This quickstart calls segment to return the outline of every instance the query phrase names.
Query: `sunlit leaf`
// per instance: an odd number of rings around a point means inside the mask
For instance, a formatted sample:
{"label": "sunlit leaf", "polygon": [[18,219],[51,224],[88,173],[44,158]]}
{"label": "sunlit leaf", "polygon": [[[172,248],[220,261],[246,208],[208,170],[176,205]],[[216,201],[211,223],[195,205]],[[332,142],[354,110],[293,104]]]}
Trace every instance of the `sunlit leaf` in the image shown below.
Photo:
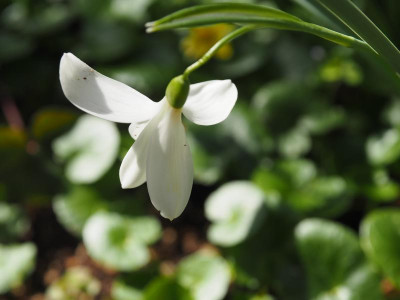
{"label": "sunlit leaf", "polygon": [[113,16],[117,18],[125,19],[137,22],[141,22],[145,18],[147,10],[154,0],[114,0],[110,2],[109,13]]}
{"label": "sunlit leaf", "polygon": [[361,243],[367,255],[398,288],[400,287],[400,259],[399,255],[400,251],[400,210],[392,208],[373,211],[362,221],[361,230]]}
{"label": "sunlit leaf", "polygon": [[289,158],[297,158],[305,154],[310,150],[311,146],[311,139],[309,136],[308,132],[300,128],[291,131],[282,136],[279,141],[279,149],[282,155]]}
{"label": "sunlit leaf", "polygon": [[386,122],[395,127],[400,125],[400,99],[398,98],[394,98],[391,103],[387,106],[383,112],[383,118]]}
{"label": "sunlit leaf", "polygon": [[212,223],[208,231],[208,238],[213,244],[224,246],[233,246],[243,241],[257,229],[265,216],[266,210],[264,204],[264,193],[256,186],[250,182],[242,181],[233,181],[222,186],[208,197],[205,204],[205,213],[207,217]]}
{"label": "sunlit leaf", "polygon": [[129,286],[122,282],[118,281],[114,281],[112,287],[112,296],[114,300],[142,300],[143,298],[143,292],[134,287]]}
{"label": "sunlit leaf", "polygon": [[194,300],[222,300],[227,292],[231,276],[229,267],[223,258],[218,256],[199,252],[191,255],[180,262],[177,271],[177,279],[180,284],[191,292]]}
{"label": "sunlit leaf", "polygon": [[25,277],[33,270],[35,262],[36,252],[36,248],[33,244],[29,243],[17,245],[0,245],[0,293],[4,293],[8,291],[13,288],[17,287],[21,285]]}
{"label": "sunlit leaf", "polygon": [[160,235],[160,226],[158,222],[150,217],[133,218],[123,217],[117,214],[100,212],[92,216],[86,223],[83,232],[83,241],[90,255],[96,260],[108,267],[119,270],[128,271],[137,269],[145,265],[150,259],[150,254],[147,248],[146,244],[154,242]]}
{"label": "sunlit leaf", "polygon": [[119,133],[115,124],[111,122],[88,115],[84,115],[78,119],[77,123],[70,132],[56,139],[53,143],[53,150],[57,157],[61,161],[66,162],[66,176],[71,182],[78,183],[91,183],[97,181],[112,165],[117,157],[120,140]]}
{"label": "sunlit leaf", "polygon": [[312,161],[304,159],[296,159],[292,160],[284,160],[279,163],[279,169],[283,171],[290,179],[290,181],[293,185],[297,187],[301,186],[314,179],[317,175],[317,171],[315,166]]}
{"label": "sunlit leaf", "polygon": [[400,185],[395,181],[391,179],[388,173],[383,170],[376,170],[373,175],[373,183],[365,186],[364,190],[366,195],[370,198],[376,201],[388,202],[397,199],[400,194]]}
{"label": "sunlit leaf", "polygon": [[380,136],[370,137],[367,142],[366,147],[368,158],[371,163],[375,165],[384,165],[392,163],[398,159],[400,155],[400,135],[399,130],[393,128],[386,131]]}
{"label": "sunlit leaf", "polygon": [[175,280],[171,278],[167,278],[159,277],[152,281],[146,288],[143,298],[145,300],[157,300],[161,299],[170,300],[196,300],[191,295],[188,289],[185,288],[178,284]]}
{"label": "sunlit leaf", "polygon": [[351,230],[333,222],[317,219],[305,219],[296,227],[295,236],[300,256],[306,270],[309,295],[308,299],[329,300],[344,299],[355,300],[359,299],[374,300],[382,299],[382,295],[380,291],[380,279],[370,266],[367,265],[356,236]]}
{"label": "sunlit leaf", "polygon": [[320,74],[321,79],[328,82],[333,82],[342,81],[348,84],[354,86],[358,85],[362,82],[363,76],[362,71],[358,65],[353,60],[343,57],[335,56],[331,58],[321,67]]}

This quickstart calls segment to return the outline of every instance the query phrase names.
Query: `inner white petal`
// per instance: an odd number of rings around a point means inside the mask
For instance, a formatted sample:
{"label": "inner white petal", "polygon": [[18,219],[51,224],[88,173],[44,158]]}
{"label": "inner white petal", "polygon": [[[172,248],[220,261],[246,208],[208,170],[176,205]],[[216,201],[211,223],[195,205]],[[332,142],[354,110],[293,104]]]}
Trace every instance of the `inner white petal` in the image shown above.
{"label": "inner white petal", "polygon": [[163,103],[162,107],[154,118],[149,122],[143,126],[141,134],[137,138],[132,146],[127,153],[123,160],[121,165],[119,174],[122,188],[126,189],[129,188],[134,188],[142,184],[146,181],[146,163],[150,145],[151,138],[157,126],[165,112],[165,103]]}
{"label": "inner white petal", "polygon": [[181,121],[181,111],[168,106],[166,113],[157,125],[152,136],[147,159],[147,184],[150,197],[153,204],[161,213],[162,216],[171,220],[177,217],[182,213],[188,202],[193,184],[193,164],[190,149],[186,139],[185,130]]}

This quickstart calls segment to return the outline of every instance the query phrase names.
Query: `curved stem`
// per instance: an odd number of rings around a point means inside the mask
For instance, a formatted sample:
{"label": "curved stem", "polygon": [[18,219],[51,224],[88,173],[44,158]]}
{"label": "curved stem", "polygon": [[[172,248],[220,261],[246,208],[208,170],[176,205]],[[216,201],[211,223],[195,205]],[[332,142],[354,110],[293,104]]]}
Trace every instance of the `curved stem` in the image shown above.
{"label": "curved stem", "polygon": [[227,43],[238,37],[243,34],[255,29],[259,28],[259,26],[251,25],[247,25],[249,26],[244,26],[237,29],[233,31],[225,36],[215,44],[197,61],[185,69],[184,73],[183,74],[186,79],[189,75],[191,73],[202,66],[209,61],[218,50]]}

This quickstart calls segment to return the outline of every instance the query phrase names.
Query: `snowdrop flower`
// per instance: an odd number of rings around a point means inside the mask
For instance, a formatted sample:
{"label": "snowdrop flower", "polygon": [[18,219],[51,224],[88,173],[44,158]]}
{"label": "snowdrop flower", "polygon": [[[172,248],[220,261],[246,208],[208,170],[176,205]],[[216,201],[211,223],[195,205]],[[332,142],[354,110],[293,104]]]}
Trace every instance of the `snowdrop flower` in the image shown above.
{"label": "snowdrop flower", "polygon": [[94,70],[71,53],[65,53],[62,58],[60,64],[60,79],[63,92],[70,102],[80,109],[95,116],[115,122],[124,123],[131,123],[129,131],[135,141],[123,160],[119,173],[122,187],[124,189],[137,187],[147,181],[148,192],[152,203],[160,212],[162,216],[171,220],[179,216],[183,211],[189,199],[193,183],[193,164],[190,150],[181,118],[182,113],[191,121],[200,125],[212,125],[220,122],[227,118],[237,100],[237,90],[234,84],[229,80],[215,80],[189,85],[188,81],[182,76],[175,77],[167,87],[166,96],[159,102],[154,102],[137,91],[122,83],[107,77]]}

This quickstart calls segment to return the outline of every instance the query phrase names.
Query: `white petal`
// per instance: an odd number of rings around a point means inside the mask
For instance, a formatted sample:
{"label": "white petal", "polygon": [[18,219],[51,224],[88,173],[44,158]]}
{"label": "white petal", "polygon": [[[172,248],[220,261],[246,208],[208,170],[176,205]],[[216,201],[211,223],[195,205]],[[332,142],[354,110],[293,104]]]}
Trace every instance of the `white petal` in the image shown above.
{"label": "white petal", "polygon": [[134,188],[143,184],[146,180],[146,163],[149,150],[150,141],[156,127],[160,121],[165,112],[165,104],[164,108],[160,109],[157,115],[144,127],[143,131],[134,143],[127,153],[123,160],[121,165],[119,174],[122,188],[126,189],[129,188]]}
{"label": "white petal", "polygon": [[238,94],[236,87],[230,80],[214,80],[191,85],[188,98],[183,108],[183,112],[186,118],[199,125],[213,125],[221,122],[227,118],[234,106],[236,102]]}
{"label": "white petal", "polygon": [[132,123],[129,127],[128,132],[129,130],[129,133],[133,139],[137,140],[139,136],[144,129],[147,125],[150,122],[146,121],[148,122],[136,123]]}
{"label": "white petal", "polygon": [[[130,134],[133,139],[137,140],[139,136],[149,122],[149,120],[146,121],[133,123],[129,126],[129,130],[128,128]],[[158,111],[157,112],[162,108],[166,100],[166,97],[159,102],[157,103],[158,107]]]}
{"label": "white petal", "polygon": [[147,184],[150,198],[156,209],[160,210],[162,216],[171,220],[179,216],[183,211],[186,206],[189,199],[193,183],[193,164],[189,146],[186,140],[185,130],[181,121],[181,111],[168,106],[166,113],[157,125],[152,137],[147,160]]}
{"label": "white petal", "polygon": [[141,122],[150,120],[155,114],[157,110],[157,104],[146,97],[137,91],[122,83],[107,77],[94,70],[71,53],[65,53],[62,58],[60,64],[60,80],[63,91],[66,97],[76,106],[82,110],[95,116],[112,121],[123,123]]}

